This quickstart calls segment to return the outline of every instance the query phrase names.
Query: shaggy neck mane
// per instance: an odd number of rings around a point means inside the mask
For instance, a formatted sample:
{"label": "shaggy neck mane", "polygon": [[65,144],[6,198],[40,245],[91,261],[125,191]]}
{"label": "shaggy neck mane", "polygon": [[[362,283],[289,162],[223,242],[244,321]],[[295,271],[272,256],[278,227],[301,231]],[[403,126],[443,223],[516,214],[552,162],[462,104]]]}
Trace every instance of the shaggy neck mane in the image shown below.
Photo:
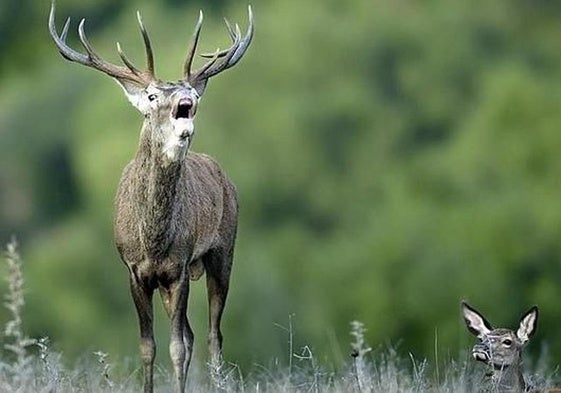
{"label": "shaggy neck mane", "polygon": [[165,162],[159,145],[150,140],[149,132],[143,129],[139,148],[135,159],[136,165],[135,181],[137,182],[135,189],[137,194],[134,198],[136,202],[135,210],[140,224],[141,237],[144,244],[145,250],[152,259],[160,260],[166,256],[175,236],[174,217],[176,213],[176,208],[177,185],[181,176],[182,160],[178,162]]}

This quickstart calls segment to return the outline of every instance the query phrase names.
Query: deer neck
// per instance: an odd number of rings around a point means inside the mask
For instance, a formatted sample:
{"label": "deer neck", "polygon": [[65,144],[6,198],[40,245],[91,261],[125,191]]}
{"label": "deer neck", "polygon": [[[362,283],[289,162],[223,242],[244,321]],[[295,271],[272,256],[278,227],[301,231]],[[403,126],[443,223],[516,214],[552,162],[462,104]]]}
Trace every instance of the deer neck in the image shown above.
{"label": "deer neck", "polygon": [[135,191],[136,211],[139,223],[142,242],[148,255],[152,259],[159,260],[165,258],[175,237],[176,231],[175,219],[178,213],[177,192],[182,171],[183,159],[175,161],[168,160],[162,152],[161,144],[150,140],[148,133],[143,130],[139,148],[135,161],[137,165],[137,172],[135,178],[136,184]]}
{"label": "deer neck", "polygon": [[520,393],[526,391],[526,385],[522,374],[521,367],[518,363],[514,365],[506,366],[499,368],[494,368],[492,375],[492,382],[493,388],[502,393]]}

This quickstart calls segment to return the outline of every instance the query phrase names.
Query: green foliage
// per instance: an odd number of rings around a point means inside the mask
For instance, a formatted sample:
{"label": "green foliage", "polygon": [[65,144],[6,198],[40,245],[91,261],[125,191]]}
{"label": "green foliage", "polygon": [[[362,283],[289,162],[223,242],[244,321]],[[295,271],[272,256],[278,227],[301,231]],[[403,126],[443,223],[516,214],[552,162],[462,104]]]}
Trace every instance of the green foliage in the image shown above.
{"label": "green foliage", "polygon": [[[423,357],[433,353],[436,334],[440,350],[447,355],[467,346],[467,334],[459,319],[459,299],[468,298],[506,325],[520,309],[535,303],[542,311],[537,340],[550,344],[553,363],[561,361],[561,338],[556,334],[560,318],[561,236],[560,182],[561,120],[561,56],[558,25],[561,9],[554,1],[430,2],[289,0],[254,3],[257,35],[241,64],[211,81],[197,116],[197,135],[193,149],[214,155],[239,187],[241,218],[231,292],[224,320],[226,357],[244,366],[268,361],[272,354],[284,353],[286,346],[275,325],[294,313],[302,336],[307,337],[318,356],[332,354],[334,342],[346,342],[348,321],[359,319],[366,323],[370,343],[402,342],[399,348]],[[126,274],[111,241],[112,203],[121,170],[134,154],[142,120],[107,76],[61,60],[45,30],[49,2],[25,2],[15,11],[11,0],[0,6],[0,26],[11,34],[1,35],[0,152],[0,236],[6,239],[14,230],[23,240],[29,289],[29,327],[34,336],[49,336],[65,353],[77,355],[92,347],[118,356],[136,354],[136,318],[128,293]],[[59,0],[59,29],[64,15],[87,16],[91,42],[108,59],[116,62],[115,41],[120,40],[130,57],[143,64],[141,40],[135,25],[134,10],[141,9],[155,48],[157,73],[168,80],[178,78],[198,6],[205,10],[202,50],[228,43],[220,16],[246,24],[245,7],[234,1],[214,1],[212,6],[170,0],[160,5],[147,1],[91,2]],[[194,283],[189,312],[194,323],[197,352],[204,357],[206,309],[204,284]],[[167,347],[167,323],[158,307],[159,348]],[[76,32],[72,30],[68,41],[77,46]],[[29,17],[36,29],[20,22]]]}

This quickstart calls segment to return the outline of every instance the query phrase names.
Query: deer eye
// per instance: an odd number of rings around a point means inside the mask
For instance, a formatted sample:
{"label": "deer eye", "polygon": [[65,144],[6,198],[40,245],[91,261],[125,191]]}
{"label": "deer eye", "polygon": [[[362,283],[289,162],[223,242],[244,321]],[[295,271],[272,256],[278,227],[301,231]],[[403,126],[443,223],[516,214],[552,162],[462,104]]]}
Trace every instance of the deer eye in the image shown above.
{"label": "deer eye", "polygon": [[152,102],[153,101],[157,98],[157,95],[155,94],[151,94],[147,96],[148,100]]}
{"label": "deer eye", "polygon": [[513,342],[512,341],[511,339],[504,339],[502,343],[506,346],[511,346]]}

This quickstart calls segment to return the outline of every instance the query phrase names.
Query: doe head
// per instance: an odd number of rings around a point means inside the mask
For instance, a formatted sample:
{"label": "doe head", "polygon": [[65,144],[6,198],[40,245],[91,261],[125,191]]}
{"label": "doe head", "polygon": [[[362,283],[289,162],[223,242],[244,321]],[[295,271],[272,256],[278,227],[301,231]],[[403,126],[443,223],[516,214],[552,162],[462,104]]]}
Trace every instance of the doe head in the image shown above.
{"label": "doe head", "polygon": [[469,331],[480,340],[472,349],[472,355],[475,360],[483,362],[491,366],[495,369],[504,369],[513,365],[518,365],[521,357],[521,352],[525,345],[534,334],[536,330],[539,311],[536,305],[529,310],[521,317],[519,325],[516,331],[503,328],[494,329],[488,321],[476,310],[465,302],[462,302],[461,307],[463,317]]}
{"label": "doe head", "polygon": [[194,119],[199,101],[204,92],[209,78],[237,64],[245,53],[252,40],[254,28],[252,9],[248,6],[249,18],[249,26],[243,38],[238,25],[233,26],[226,20],[224,20],[233,44],[226,50],[217,49],[213,54],[200,54],[209,60],[197,70],[192,69],[193,62],[203,21],[203,15],[201,11],[190,42],[183,68],[183,75],[180,80],[171,82],[161,80],[155,77],[154,60],[151,42],[139,12],[136,13],[145,48],[147,65],[146,70],[140,70],[129,60],[117,42],[117,50],[123,65],[115,65],[104,60],[96,53],[85,34],[85,19],[81,20],[78,26],[79,39],[86,53],[79,52],[67,46],[66,39],[71,20],[67,18],[60,36],[57,32],[55,24],[55,0],[52,1],[49,19],[49,32],[64,59],[87,66],[102,72],[113,78],[123,89],[128,99],[145,117],[145,129],[152,133],[149,137],[161,146],[163,152],[170,160],[177,160],[184,156],[194,134]]}

